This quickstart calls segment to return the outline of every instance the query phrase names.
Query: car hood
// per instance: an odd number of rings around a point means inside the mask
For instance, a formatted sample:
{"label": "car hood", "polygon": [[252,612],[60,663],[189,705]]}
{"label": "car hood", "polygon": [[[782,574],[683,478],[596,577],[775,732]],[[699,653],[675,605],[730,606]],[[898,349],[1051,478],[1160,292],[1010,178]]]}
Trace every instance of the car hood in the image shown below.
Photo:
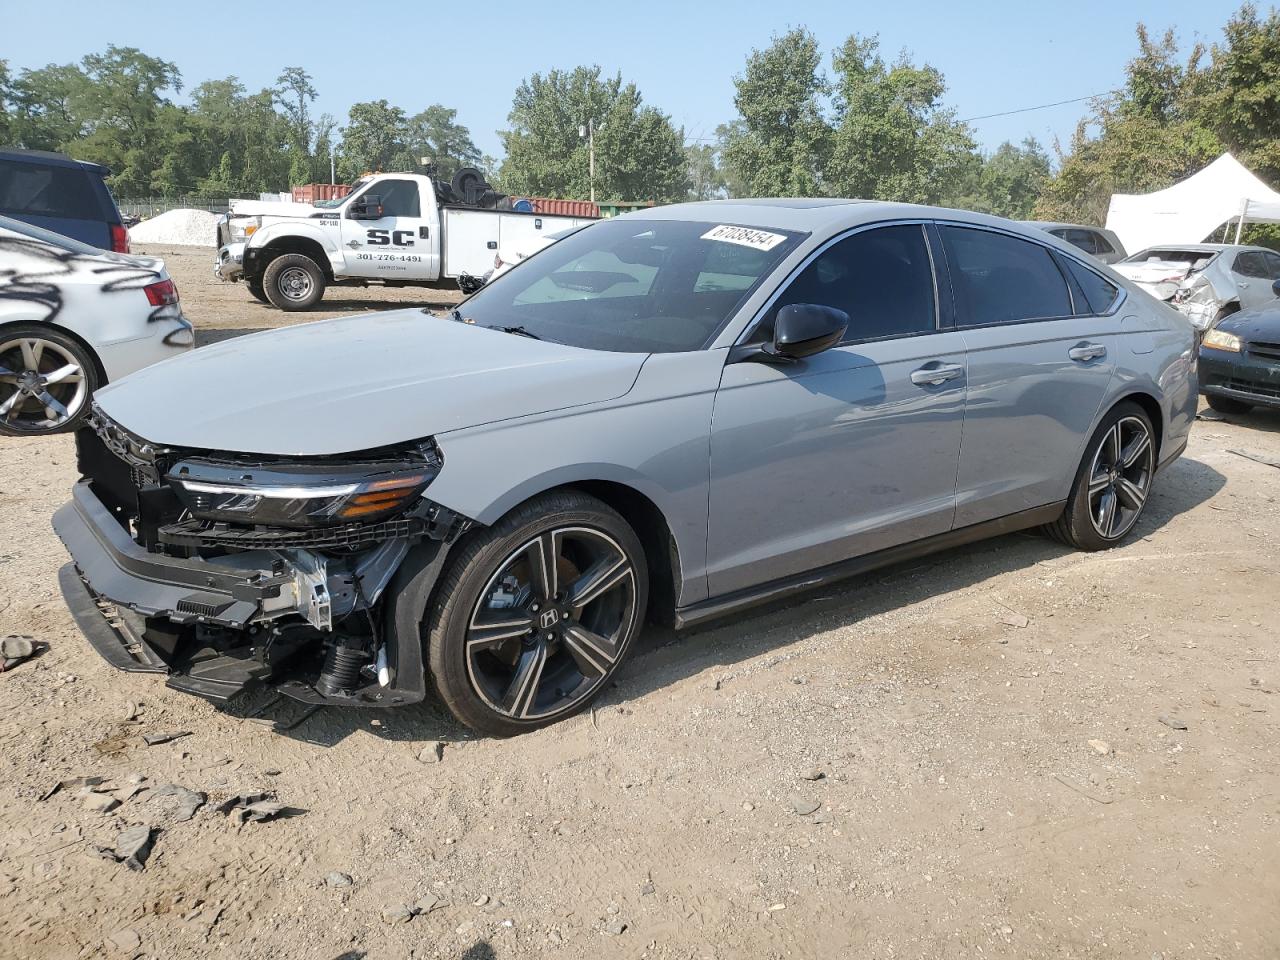
{"label": "car hood", "polygon": [[1215,328],[1238,336],[1245,341],[1280,342],[1280,299],[1259,308],[1230,315],[1216,324]]}
{"label": "car hood", "polygon": [[151,443],[232,452],[302,456],[321,456],[370,449],[491,422],[605,401],[629,392],[647,355],[586,350],[445,320],[414,309],[310,323],[224,341],[144,369],[97,392],[95,400],[104,413],[121,426]]}

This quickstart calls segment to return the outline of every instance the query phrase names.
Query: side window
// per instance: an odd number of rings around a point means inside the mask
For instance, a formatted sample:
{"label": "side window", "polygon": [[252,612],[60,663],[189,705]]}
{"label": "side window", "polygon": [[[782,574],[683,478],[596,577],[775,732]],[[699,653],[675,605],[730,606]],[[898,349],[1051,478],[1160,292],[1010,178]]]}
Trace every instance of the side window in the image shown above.
{"label": "side window", "polygon": [[415,182],[404,180],[384,180],[373,185],[366,191],[368,195],[381,197],[384,217],[420,217],[420,202],[418,186]]}
{"label": "side window", "polygon": [[1067,284],[1048,250],[1030,241],[984,230],[942,225],[941,229],[957,298],[962,309],[960,326],[971,326],[1024,320],[1066,317],[1073,313]]}
{"label": "side window", "polygon": [[1077,314],[1090,314],[1099,315],[1107,313],[1118,296],[1118,288],[1098,274],[1082,265],[1064,257],[1068,269],[1083,292],[1087,301],[1087,309],[1082,305],[1078,304]]}
{"label": "side window", "polygon": [[87,174],[81,169],[50,164],[43,164],[12,160],[0,163],[0,214],[13,215],[31,215],[99,220],[103,218],[102,208]]}
{"label": "side window", "polygon": [[1096,247],[1095,253],[1102,255],[1114,253],[1115,249],[1104,234],[1099,232],[1094,232],[1093,235]]}
{"label": "side window", "polygon": [[1094,254],[1098,252],[1096,236],[1092,231],[1079,229],[1065,230],[1064,239],[1069,243],[1088,254]]}
{"label": "side window", "polygon": [[932,264],[922,224],[881,227],[860,232],[835,243],[809,264],[783,292],[756,333],[755,340],[771,338],[773,319],[783,306],[800,303],[825,305],[845,311],[851,318],[844,342],[849,342],[922,333],[936,330],[935,289]]}
{"label": "side window", "polygon": [[1280,254],[1269,252],[1263,254],[1267,269],[1267,274],[1269,279],[1280,279]]}
{"label": "side window", "polygon": [[1254,251],[1246,251],[1237,255],[1233,268],[1234,272],[1242,276],[1254,278],[1270,278],[1266,262],[1261,253]]}

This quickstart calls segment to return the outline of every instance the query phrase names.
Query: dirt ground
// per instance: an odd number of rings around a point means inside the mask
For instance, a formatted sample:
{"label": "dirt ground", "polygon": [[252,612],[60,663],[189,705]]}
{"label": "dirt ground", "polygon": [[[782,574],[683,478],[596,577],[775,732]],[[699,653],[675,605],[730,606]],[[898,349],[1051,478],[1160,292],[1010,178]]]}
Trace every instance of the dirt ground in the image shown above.
{"label": "dirt ground", "polygon": [[[1280,655],[1274,599],[1280,591],[1280,470],[1229,451],[1280,458],[1280,415],[1197,422],[1187,454],[1159,478],[1147,512],[1130,543],[1106,554],[1077,554],[1036,535],[1008,536],[882,572],[696,633],[649,632],[594,712],[512,741],[474,739],[433,702],[396,712],[326,710],[281,733],[260,721],[297,719],[300,709],[254,701],[226,711],[166,689],[156,677],[113,672],[79,636],[58,595],[55,573],[66,557],[48,522],[75,477],[71,440],[0,441],[0,633],[31,633],[50,649],[0,678],[0,956],[20,958],[619,958],[1276,958],[1280,952]],[[168,259],[202,338],[273,325],[284,317],[209,277],[207,253],[187,251]],[[135,872],[92,853],[135,821],[160,828],[144,871]],[[243,826],[214,807],[229,795],[272,790],[292,815]],[[100,775],[122,805],[94,813],[73,784],[41,800],[59,780]],[[180,822],[154,788],[171,782],[209,795],[191,819]],[[342,310],[387,304],[355,291],[342,294]],[[400,905],[431,907],[408,921],[382,918]],[[190,730],[179,740],[147,747],[143,734]],[[131,774],[149,788],[129,798]]]}

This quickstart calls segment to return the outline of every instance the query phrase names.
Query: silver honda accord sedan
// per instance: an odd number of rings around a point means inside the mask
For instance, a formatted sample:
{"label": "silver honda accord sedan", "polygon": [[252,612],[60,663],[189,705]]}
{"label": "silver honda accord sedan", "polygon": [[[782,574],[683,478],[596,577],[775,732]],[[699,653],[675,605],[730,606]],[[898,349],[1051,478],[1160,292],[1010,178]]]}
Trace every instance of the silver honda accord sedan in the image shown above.
{"label": "silver honda accord sedan", "polygon": [[394,706],[422,700],[430,686],[461,721],[486,734],[511,735],[561,719],[591,703],[618,669],[647,618],[683,627],[904,558],[1009,531],[1038,527],[1069,546],[1092,551],[1120,544],[1139,520],[1160,470],[1184,450],[1197,401],[1193,331],[1185,317],[1071,246],[1031,227],[954,210],[871,202],[781,199],[698,203],[649,209],[593,225],[537,253],[442,317],[415,308],[301,325],[223,342],[144,370],[99,392],[90,422],[77,433],[80,481],[53,521],[73,560],[59,574],[69,609],[94,647],[117,668],[165,674],[168,687],[218,700],[264,685],[309,704]]}

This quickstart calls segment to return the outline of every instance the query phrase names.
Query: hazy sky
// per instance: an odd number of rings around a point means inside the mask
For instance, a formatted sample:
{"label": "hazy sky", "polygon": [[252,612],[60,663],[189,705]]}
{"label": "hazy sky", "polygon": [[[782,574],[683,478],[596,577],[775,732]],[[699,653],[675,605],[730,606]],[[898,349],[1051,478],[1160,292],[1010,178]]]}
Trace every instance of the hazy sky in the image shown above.
{"label": "hazy sky", "polygon": [[[851,33],[878,34],[889,59],[902,49],[942,70],[948,85],[947,100],[964,119],[1097,94],[1121,84],[1124,64],[1135,52],[1134,26],[1141,19],[1156,33],[1173,26],[1186,46],[1195,39],[1220,40],[1223,25],[1239,4],[1206,0],[1078,0],[1074,3],[822,2],[791,4],[750,0],[734,3],[652,1],[587,5],[562,2],[489,3],[342,3],[130,2],[123,4],[61,0],[53,5],[0,0],[0,57],[16,68],[72,61],[111,44],[130,45],[177,63],[188,88],[204,80],[236,75],[253,91],[272,83],[283,66],[300,65],[311,73],[319,93],[317,112],[330,112],[342,123],[352,102],[385,98],[412,114],[434,101],[455,108],[483,152],[501,155],[499,139],[516,85],[531,73],[596,63],[637,83],[645,99],[670,114],[690,139],[710,138],[717,125],[734,117],[732,76],[742,71],[746,55],[792,25],[805,25],[817,34],[829,67],[831,50]],[[1048,146],[1056,134],[1066,141],[1087,104],[1074,104],[972,122],[981,144],[988,149],[1032,133]]]}

